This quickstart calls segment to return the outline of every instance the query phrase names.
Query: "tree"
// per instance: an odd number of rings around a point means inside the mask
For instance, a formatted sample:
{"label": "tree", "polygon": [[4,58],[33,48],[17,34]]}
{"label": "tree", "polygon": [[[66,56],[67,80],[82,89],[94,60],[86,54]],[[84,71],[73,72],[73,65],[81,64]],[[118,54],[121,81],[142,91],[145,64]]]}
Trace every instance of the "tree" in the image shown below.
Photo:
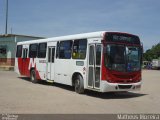
{"label": "tree", "polygon": [[152,46],[152,48],[147,50],[143,55],[143,60],[146,61],[152,61],[152,59],[160,59],[160,43],[159,43],[156,45]]}

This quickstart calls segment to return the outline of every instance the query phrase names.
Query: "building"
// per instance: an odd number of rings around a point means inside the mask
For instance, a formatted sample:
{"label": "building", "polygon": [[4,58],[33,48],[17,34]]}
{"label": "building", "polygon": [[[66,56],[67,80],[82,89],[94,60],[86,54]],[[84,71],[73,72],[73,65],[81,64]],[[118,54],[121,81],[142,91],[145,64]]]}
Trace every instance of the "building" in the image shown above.
{"label": "building", "polygon": [[20,35],[12,34],[8,34],[6,35],[0,35],[0,67],[1,69],[4,68],[14,67],[15,58],[16,46],[17,42],[24,41],[39,39],[42,39],[42,37],[36,37],[32,36]]}

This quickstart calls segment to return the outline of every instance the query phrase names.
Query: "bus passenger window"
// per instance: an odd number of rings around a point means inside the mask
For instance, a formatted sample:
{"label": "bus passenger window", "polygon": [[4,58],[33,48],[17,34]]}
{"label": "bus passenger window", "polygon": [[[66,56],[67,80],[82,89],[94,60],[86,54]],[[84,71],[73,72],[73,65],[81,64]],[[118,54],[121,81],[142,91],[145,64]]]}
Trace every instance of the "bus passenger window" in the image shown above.
{"label": "bus passenger window", "polygon": [[32,58],[36,58],[37,56],[38,44],[31,44],[29,48],[29,57]]}
{"label": "bus passenger window", "polygon": [[22,45],[18,45],[17,47],[16,56],[18,58],[22,56]]}
{"label": "bus passenger window", "polygon": [[85,59],[86,57],[87,41],[86,39],[81,39],[79,40],[74,40],[73,48],[72,57],[74,59]]}
{"label": "bus passenger window", "polygon": [[96,45],[96,65],[100,65],[101,63],[101,45]]}
{"label": "bus passenger window", "polygon": [[57,43],[56,54],[56,58],[59,58],[59,45],[60,45],[58,41]]}
{"label": "bus passenger window", "polygon": [[54,63],[55,52],[55,48],[52,48],[52,63]]}
{"label": "bus passenger window", "polygon": [[72,41],[70,40],[68,41],[64,41],[60,42],[59,53],[59,58],[62,59],[70,59],[71,57],[72,43]]}
{"label": "bus passenger window", "polygon": [[38,58],[45,58],[46,57],[46,53],[47,43],[39,43],[38,52]]}

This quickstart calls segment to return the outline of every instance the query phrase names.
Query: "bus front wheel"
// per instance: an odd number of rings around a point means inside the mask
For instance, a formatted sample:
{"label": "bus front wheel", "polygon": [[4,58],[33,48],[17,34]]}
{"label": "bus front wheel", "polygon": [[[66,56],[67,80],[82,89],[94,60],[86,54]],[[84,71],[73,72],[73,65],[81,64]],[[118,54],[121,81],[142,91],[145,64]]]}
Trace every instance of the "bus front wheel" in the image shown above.
{"label": "bus front wheel", "polygon": [[30,79],[32,83],[37,83],[38,81],[36,78],[36,74],[35,70],[32,70],[30,74]]}
{"label": "bus front wheel", "polygon": [[75,80],[75,92],[80,94],[84,93],[84,87],[83,80],[82,76],[78,75],[77,76]]}

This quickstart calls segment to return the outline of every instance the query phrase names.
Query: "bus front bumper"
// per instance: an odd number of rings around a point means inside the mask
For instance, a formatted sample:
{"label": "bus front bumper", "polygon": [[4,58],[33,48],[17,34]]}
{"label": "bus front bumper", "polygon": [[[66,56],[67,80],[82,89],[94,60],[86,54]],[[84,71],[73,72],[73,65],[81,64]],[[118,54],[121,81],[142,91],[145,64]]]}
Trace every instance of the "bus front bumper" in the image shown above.
{"label": "bus front bumper", "polygon": [[99,91],[104,92],[111,92],[126,91],[139,91],[141,88],[142,82],[132,83],[128,84],[114,83],[110,83],[104,80],[102,81],[101,82],[101,90]]}

